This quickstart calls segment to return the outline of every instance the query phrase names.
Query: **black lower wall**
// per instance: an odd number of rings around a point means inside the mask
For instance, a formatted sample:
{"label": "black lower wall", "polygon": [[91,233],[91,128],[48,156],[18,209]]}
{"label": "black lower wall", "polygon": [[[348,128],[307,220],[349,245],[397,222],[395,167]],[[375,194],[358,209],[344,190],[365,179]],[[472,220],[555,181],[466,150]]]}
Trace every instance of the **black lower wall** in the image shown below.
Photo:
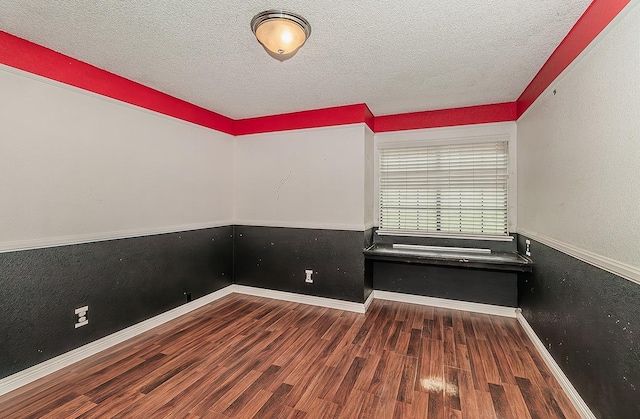
{"label": "black lower wall", "polygon": [[[365,281],[365,266],[363,250],[371,232],[251,226],[235,226],[234,275],[236,284],[362,303],[371,291],[371,280]],[[313,284],[305,283],[305,269],[313,269]]]}
{"label": "black lower wall", "polygon": [[[186,292],[195,299],[229,285],[232,281],[233,269],[233,227],[224,227],[142,237],[5,253],[0,254],[0,365],[0,379],[176,307],[186,302]],[[74,309],[89,305],[88,325],[75,329]]]}
{"label": "black lower wall", "polygon": [[[535,264],[533,273],[522,277],[519,286],[520,303],[523,315],[546,346],[548,350],[595,415],[600,418],[637,418],[640,411],[640,285],[588,264],[531,239],[531,251]],[[519,236],[518,247],[524,252],[527,237]]]}
{"label": "black lower wall", "polygon": [[[364,273],[364,297],[365,301],[370,297],[374,290],[373,283],[373,261],[365,259],[364,264],[365,268]],[[375,228],[370,229],[365,231],[364,244],[364,249],[370,247],[373,243],[374,238],[374,234]]]}

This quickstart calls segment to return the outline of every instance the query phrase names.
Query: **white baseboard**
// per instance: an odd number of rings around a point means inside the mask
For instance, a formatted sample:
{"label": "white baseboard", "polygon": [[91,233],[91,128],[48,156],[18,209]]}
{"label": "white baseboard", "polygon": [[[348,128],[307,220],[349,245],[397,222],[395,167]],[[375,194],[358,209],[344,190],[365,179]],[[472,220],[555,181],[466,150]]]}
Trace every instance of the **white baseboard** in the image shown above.
{"label": "white baseboard", "polygon": [[375,297],[374,296],[374,292],[372,291],[368,298],[365,300],[364,307],[365,312],[366,312],[373,301]]}
{"label": "white baseboard", "polygon": [[449,309],[460,310],[493,315],[516,318],[516,308],[485,304],[460,301],[430,297],[406,294],[393,292],[374,290],[374,298],[379,299],[402,302],[430,306]]}
{"label": "white baseboard", "polygon": [[518,312],[517,317],[520,324],[529,338],[533,343],[538,352],[547,365],[582,418],[587,419],[595,419],[594,415],[556,362],[540,339],[532,328],[522,314]]}
{"label": "white baseboard", "polygon": [[511,317],[515,317],[515,309],[513,308],[419,296],[381,291],[373,291],[364,303],[359,303],[252,287],[234,284],[185,304],[154,317],[117,332],[24,370],[7,377],[0,379],[0,395],[8,393],[43,377],[132,338],[232,293],[244,294],[286,301],[360,313],[365,313],[374,299],[381,299],[489,314]]}
{"label": "white baseboard", "polygon": [[61,369],[116,345],[163,324],[232,293],[229,286],[222,289],[175,308],[149,319],[65,353],[7,377],[0,380],[0,396]]}
{"label": "white baseboard", "polygon": [[286,292],[240,285],[231,285],[229,288],[234,292],[243,294],[256,296],[310,305],[318,306],[359,313],[365,313],[367,305],[367,303],[358,303],[333,299]]}
{"label": "white baseboard", "polygon": [[132,338],[232,293],[237,293],[324,307],[361,313],[365,313],[366,309],[373,299],[373,292],[365,303],[358,303],[292,293],[264,289],[238,285],[231,285],[222,289],[180,306],[154,317],[60,355],[0,380],[0,395],[8,393],[43,377]]}

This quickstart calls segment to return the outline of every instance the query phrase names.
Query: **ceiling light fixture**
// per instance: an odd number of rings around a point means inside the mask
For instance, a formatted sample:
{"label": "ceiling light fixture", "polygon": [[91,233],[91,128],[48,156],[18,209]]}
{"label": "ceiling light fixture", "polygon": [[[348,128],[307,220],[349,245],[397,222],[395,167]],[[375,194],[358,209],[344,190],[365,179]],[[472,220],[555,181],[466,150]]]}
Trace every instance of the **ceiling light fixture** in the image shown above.
{"label": "ceiling light fixture", "polygon": [[268,10],[257,14],[251,21],[251,28],[257,39],[269,54],[273,57],[281,61],[291,58],[305,42],[311,34],[311,27],[308,21],[301,16],[291,12],[280,10]]}

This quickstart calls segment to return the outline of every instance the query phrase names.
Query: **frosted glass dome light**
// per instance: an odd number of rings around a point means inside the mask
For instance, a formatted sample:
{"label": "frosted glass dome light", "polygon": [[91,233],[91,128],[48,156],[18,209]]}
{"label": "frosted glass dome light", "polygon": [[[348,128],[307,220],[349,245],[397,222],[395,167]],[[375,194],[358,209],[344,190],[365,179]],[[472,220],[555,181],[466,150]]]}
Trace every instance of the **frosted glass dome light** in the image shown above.
{"label": "frosted glass dome light", "polygon": [[311,27],[308,21],[301,16],[294,13],[280,10],[268,10],[258,14],[251,20],[251,27],[257,39],[269,54],[275,58],[281,61],[291,58],[306,41],[310,35],[311,31]]}

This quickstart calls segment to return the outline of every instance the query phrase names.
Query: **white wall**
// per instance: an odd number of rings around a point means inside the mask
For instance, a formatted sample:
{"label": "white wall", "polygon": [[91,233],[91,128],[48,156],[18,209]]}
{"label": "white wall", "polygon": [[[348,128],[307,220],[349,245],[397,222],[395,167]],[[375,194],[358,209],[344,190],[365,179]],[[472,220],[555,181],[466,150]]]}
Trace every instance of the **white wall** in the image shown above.
{"label": "white wall", "polygon": [[178,230],[231,223],[232,217],[233,137],[132,106],[0,65],[0,219],[0,251]]}
{"label": "white wall", "polygon": [[250,225],[357,230],[365,230],[365,127],[363,123],[345,126],[308,129],[240,136],[236,138],[235,184],[235,215],[237,224]]}
{"label": "white wall", "polygon": [[635,268],[640,268],[640,8],[633,2],[610,26],[611,30],[600,37],[534,104],[518,122],[518,158],[519,228],[524,234],[531,233],[551,243],[557,240],[556,247],[572,249],[578,253],[611,263],[621,262]]}

